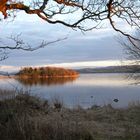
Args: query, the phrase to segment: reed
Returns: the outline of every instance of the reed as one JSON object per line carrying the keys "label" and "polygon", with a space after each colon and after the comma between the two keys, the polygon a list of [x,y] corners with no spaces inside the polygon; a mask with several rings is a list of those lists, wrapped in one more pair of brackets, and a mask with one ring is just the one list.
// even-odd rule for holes
{"label": "reed", "polygon": [[[135,103],[131,104],[128,108],[120,109],[115,109],[110,105],[106,105],[102,107],[98,106],[95,106],[88,109],[79,108],[75,108],[71,109],[65,107],[59,100],[54,100],[53,104],[45,100],[41,99],[37,97],[31,96],[23,91],[19,91],[21,92],[13,98],[4,99],[0,101],[0,139],[3,140],[63,140],[140,140],[140,103]],[[11,92],[4,90],[5,94]],[[14,91],[10,91],[13,93],[14,95]],[[0,94],[2,91],[0,89]]]}

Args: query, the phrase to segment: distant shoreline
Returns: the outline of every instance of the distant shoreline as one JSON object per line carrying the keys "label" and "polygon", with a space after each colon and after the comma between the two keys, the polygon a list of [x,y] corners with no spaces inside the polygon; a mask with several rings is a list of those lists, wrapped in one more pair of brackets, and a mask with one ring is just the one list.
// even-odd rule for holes
{"label": "distant shoreline", "polygon": [[95,68],[85,68],[74,70],[81,74],[82,72],[82,74],[85,73],[140,73],[140,66],[139,65],[136,65],[132,66],[111,66],[107,67]]}
{"label": "distant shoreline", "polygon": [[[46,79],[53,78],[64,78],[75,77],[79,77],[79,73],[78,75],[73,75],[59,76],[40,76],[34,78],[46,78]],[[13,76],[7,75],[8,76],[4,75],[0,75],[0,79],[6,78],[4,79],[9,78],[20,78],[18,77],[25,79],[23,78],[27,79],[29,78],[33,78],[35,77],[29,76],[22,76],[22,77],[15,75],[11,75]]]}
{"label": "distant shoreline", "polygon": [[116,73],[121,74],[135,74],[133,73],[139,74],[140,72],[140,67],[139,65],[136,65],[132,66],[111,66],[107,67],[93,68],[89,68],[73,69],[69,69],[54,67],[46,67],[46,69],[50,69],[51,70],[46,73],[45,67],[39,68],[42,69],[43,69],[43,73],[45,73],[45,76],[44,74],[40,75],[40,73],[35,73],[40,69],[36,68],[26,68],[26,71],[27,70],[31,69],[33,73],[33,75],[32,76],[31,72],[27,72],[27,71],[24,73],[22,70],[16,73],[12,73],[0,72],[0,78],[15,77],[21,72],[21,76],[25,76],[27,75],[29,77],[35,77],[44,78],[48,78],[52,77],[53,78],[58,77],[56,78],[61,77],[76,77],[80,75],[78,74],[118,74]]}
{"label": "distant shoreline", "polygon": [[22,76],[22,77],[15,75],[0,75],[0,79],[5,79],[12,78],[17,79],[18,78],[29,79],[34,78],[43,79],[47,78],[45,79],[54,78],[73,78],[81,76],[79,75],[83,75],[86,74],[84,75],[89,74],[140,74],[140,72],[79,72],[79,74],[77,75],[73,75],[59,76],[38,76],[36,77],[32,76],[34,77],[30,76]]}
{"label": "distant shoreline", "polygon": [[58,76],[16,76],[16,75],[12,77],[17,78],[26,78],[24,79],[33,78],[45,78],[43,79],[47,78],[45,79],[54,78],[65,78],[74,77],[78,77],[79,75],[80,74],[76,75],[72,75]]}

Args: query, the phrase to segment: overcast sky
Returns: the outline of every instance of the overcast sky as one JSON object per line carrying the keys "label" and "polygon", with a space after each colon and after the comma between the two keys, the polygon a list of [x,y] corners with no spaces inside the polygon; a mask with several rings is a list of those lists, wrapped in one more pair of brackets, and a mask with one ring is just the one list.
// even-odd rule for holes
{"label": "overcast sky", "polygon": [[[75,31],[69,28],[65,27],[61,25],[51,25],[40,19],[37,16],[33,15],[19,14],[15,20],[10,22],[4,20],[0,22],[0,28],[1,40],[5,39],[4,41],[8,42],[9,40],[4,38],[10,36],[11,34],[14,35],[22,33],[21,37],[22,37],[24,41],[33,46],[37,46],[43,40],[47,41],[51,41],[56,40],[60,38],[68,37],[67,39],[48,46],[44,48],[37,50],[33,52],[18,51],[14,50],[9,52],[9,58],[5,60],[0,62],[0,65],[4,67],[9,66],[15,66],[19,67],[24,66],[33,66],[53,64],[64,63],[71,63],[76,62],[76,64],[85,62],[102,61],[106,62],[109,61],[124,60],[126,56],[125,56],[123,48],[117,41],[117,34],[110,26],[106,26],[106,28],[99,29],[84,33],[84,34],[80,31]],[[90,64],[93,65],[93,63]]]}

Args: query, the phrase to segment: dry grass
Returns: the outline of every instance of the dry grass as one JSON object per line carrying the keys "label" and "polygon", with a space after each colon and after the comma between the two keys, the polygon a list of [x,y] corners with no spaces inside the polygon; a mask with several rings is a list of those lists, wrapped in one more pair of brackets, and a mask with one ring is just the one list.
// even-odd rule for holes
{"label": "dry grass", "polygon": [[36,97],[31,96],[28,94],[21,93],[13,99],[7,99],[0,101],[0,140],[140,140],[140,104],[133,104],[129,107],[125,109],[115,109],[109,105],[102,107],[95,106],[89,109],[80,109],[82,108],[74,109],[69,109],[62,106],[62,103],[57,100],[53,105],[49,105],[48,101],[42,100]]}

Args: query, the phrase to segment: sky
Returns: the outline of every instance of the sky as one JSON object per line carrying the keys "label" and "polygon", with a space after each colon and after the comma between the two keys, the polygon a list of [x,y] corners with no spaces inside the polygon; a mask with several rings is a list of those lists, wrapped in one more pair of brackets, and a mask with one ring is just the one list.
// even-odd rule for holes
{"label": "sky", "polygon": [[[0,71],[4,71],[4,70],[8,71],[20,68],[24,66],[45,66],[49,65],[54,66],[60,66],[80,68],[81,67],[93,67],[107,65],[105,66],[120,64],[121,61],[126,59],[124,48],[119,44],[118,38],[118,34],[108,25],[103,27],[103,28],[83,33],[78,30],[76,31],[62,25],[51,25],[40,19],[34,15],[27,15],[21,12],[17,16],[13,21],[8,20],[4,20],[0,22],[0,32],[1,36],[0,39],[1,41],[10,42],[8,38],[10,35],[14,35],[21,34],[21,38],[27,43],[34,47],[38,46],[43,40],[47,42],[53,41],[67,37],[67,39],[49,45],[45,47],[32,52],[19,50],[9,51],[8,57],[5,61],[0,61]],[[128,30],[126,25],[124,30]],[[120,24],[121,27],[124,28],[123,25]],[[107,22],[103,23],[107,25]]]}

